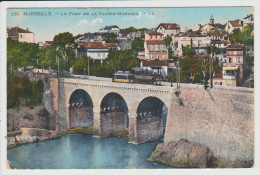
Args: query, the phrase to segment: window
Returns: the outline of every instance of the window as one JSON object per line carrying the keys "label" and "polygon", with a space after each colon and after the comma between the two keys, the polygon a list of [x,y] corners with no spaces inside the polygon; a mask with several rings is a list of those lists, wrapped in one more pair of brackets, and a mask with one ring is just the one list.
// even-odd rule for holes
{"label": "window", "polygon": [[150,39],[152,39],[152,35],[150,35]]}
{"label": "window", "polygon": [[22,35],[20,35],[20,38],[22,38]]}
{"label": "window", "polygon": [[229,63],[231,63],[231,57],[229,57]]}
{"label": "window", "polygon": [[241,63],[240,57],[238,57],[238,63]]}
{"label": "window", "polygon": [[222,85],[222,82],[220,82],[220,85]]}
{"label": "window", "polygon": [[225,75],[230,76],[235,76],[235,74],[234,70],[226,70],[225,73]]}
{"label": "window", "polygon": [[233,63],[236,63],[236,57],[233,58]]}

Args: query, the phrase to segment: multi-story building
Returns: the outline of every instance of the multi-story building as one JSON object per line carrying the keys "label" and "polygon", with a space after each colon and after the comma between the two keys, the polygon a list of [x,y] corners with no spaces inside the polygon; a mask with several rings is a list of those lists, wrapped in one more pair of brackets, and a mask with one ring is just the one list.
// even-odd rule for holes
{"label": "multi-story building", "polygon": [[103,28],[99,29],[99,32],[102,33],[113,33],[118,34],[120,32],[120,28],[116,25],[112,25],[110,26],[106,26]]}
{"label": "multi-story building", "polygon": [[168,61],[166,60],[151,60],[147,61],[141,61],[141,68],[143,71],[147,71],[148,74],[159,75],[163,76],[167,76],[168,74]]}
{"label": "multi-story building", "polygon": [[120,50],[120,48],[117,43],[104,43],[105,47],[106,47],[110,50]]}
{"label": "multi-story building", "polygon": [[95,61],[100,61],[102,63],[107,58],[109,51],[109,47],[107,47],[104,43],[100,42],[77,42],[78,45],[75,50],[76,54],[77,57],[86,56],[90,57]]}
{"label": "multi-story building", "polygon": [[148,60],[153,60],[157,59],[160,60],[168,60],[168,52],[165,41],[164,40],[163,34],[160,33],[155,31],[148,31],[146,32],[145,33],[145,39],[144,43],[145,55],[145,59]]}
{"label": "multi-story building", "polygon": [[231,45],[227,46],[226,63],[224,67],[223,68],[223,75],[222,80],[219,78],[218,78],[214,80],[215,84],[218,84],[228,86],[241,86],[244,80],[244,71],[246,67],[246,63],[245,46],[242,44],[238,45]]}
{"label": "multi-story building", "polygon": [[221,40],[221,41],[229,39],[228,38],[228,32],[222,30],[220,31],[211,31],[207,33],[208,34],[206,35],[211,37],[211,40]]}
{"label": "multi-story building", "polygon": [[25,30],[21,28],[19,28],[18,26],[16,27],[7,28],[7,37],[13,39],[11,40],[16,40],[20,42],[35,43],[34,33],[30,31],[29,30],[28,28]]}
{"label": "multi-story building", "polygon": [[243,26],[243,21],[236,19],[238,20],[228,21],[228,22],[225,27],[225,31],[229,32],[227,33],[232,33],[235,29],[239,29],[242,30]]}
{"label": "multi-story building", "polygon": [[212,40],[211,42],[211,46],[214,46],[218,48],[221,52],[222,53],[226,53],[226,47],[230,45],[232,43],[230,41],[224,40]]}
{"label": "multi-story building", "polygon": [[209,36],[203,35],[196,33],[186,33],[182,34],[179,34],[175,35],[172,37],[173,45],[173,49],[175,54],[179,56],[182,56],[183,54],[183,47],[189,46],[195,50],[196,52],[196,54],[200,55],[207,54],[207,53],[206,49],[209,44],[210,46],[211,40],[211,39]]}
{"label": "multi-story building", "polygon": [[132,40],[138,37],[141,37],[141,32],[120,32],[118,35],[118,39],[121,40]]}
{"label": "multi-story building", "polygon": [[168,36],[172,36],[176,34],[179,34],[180,33],[180,29],[182,29],[175,23],[160,23],[158,27],[156,29],[157,32],[164,34],[164,36],[165,38],[168,34]]}

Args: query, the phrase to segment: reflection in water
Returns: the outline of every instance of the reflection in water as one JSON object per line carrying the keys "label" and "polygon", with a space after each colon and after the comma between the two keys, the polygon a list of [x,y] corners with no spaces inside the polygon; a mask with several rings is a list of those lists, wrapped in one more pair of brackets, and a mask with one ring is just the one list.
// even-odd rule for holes
{"label": "reflection in water", "polygon": [[11,162],[12,168],[23,169],[94,169],[105,169],[150,168],[154,169],[157,168],[171,168],[166,166],[150,163],[146,161],[149,156],[159,141],[146,143],[139,145],[128,144],[128,139],[111,137],[99,139],[100,138],[93,138],[90,134],[89,136],[83,135],[65,135],[58,139],[37,143],[24,145],[19,147],[8,150],[8,160]]}

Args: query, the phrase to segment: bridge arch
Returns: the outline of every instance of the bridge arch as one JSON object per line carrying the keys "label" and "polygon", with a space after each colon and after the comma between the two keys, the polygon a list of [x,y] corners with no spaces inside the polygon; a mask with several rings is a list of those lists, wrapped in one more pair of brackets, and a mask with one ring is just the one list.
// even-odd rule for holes
{"label": "bridge arch", "polygon": [[128,128],[128,122],[129,124],[128,117],[128,106],[124,98],[118,93],[114,92],[110,92],[104,96],[101,102],[100,107],[101,132],[102,137],[110,136],[114,134],[116,132]]}
{"label": "bridge arch", "polygon": [[149,96],[149,97],[144,98],[139,104],[137,108],[136,115],[136,128],[137,136],[136,140],[140,143],[144,143],[145,142],[158,140],[162,138],[164,134],[168,112],[166,105],[162,100],[157,97],[153,96]]}
{"label": "bridge arch", "polygon": [[69,129],[71,128],[82,127],[86,127],[93,126],[93,104],[92,100],[90,96],[85,90],[81,89],[75,89],[70,96],[69,101],[69,125],[70,126]]}

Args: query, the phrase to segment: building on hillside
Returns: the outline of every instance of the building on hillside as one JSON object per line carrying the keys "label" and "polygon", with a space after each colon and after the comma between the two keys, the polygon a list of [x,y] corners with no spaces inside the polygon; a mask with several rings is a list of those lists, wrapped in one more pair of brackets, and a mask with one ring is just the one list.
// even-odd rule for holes
{"label": "building on hillside", "polygon": [[160,23],[158,27],[156,29],[157,32],[164,34],[164,36],[165,38],[168,34],[168,36],[172,36],[176,34],[179,34],[180,33],[180,29],[182,29],[175,23]]}
{"label": "building on hillside", "polygon": [[207,53],[206,49],[209,44],[210,46],[211,40],[211,39],[209,36],[203,35],[196,33],[186,33],[182,34],[178,34],[173,36],[172,39],[173,44],[173,48],[172,48],[174,52],[177,56],[182,56],[183,54],[183,47],[189,46],[195,50],[196,52],[196,54],[203,54],[201,55],[207,54]]}
{"label": "building on hillside", "polygon": [[226,53],[226,47],[230,45],[232,43],[230,41],[222,40],[212,40],[211,42],[211,46],[213,46],[217,47],[220,51],[222,53]]}
{"label": "building on hillside", "polygon": [[156,60],[154,59],[163,60],[168,60],[168,50],[166,46],[166,44],[164,40],[163,34],[160,33],[156,31],[146,31],[145,34],[144,48],[145,50],[145,59],[148,60]]}
{"label": "building on hillside", "polygon": [[214,23],[214,19],[212,15],[211,16],[209,20],[209,23],[207,24],[202,28],[201,29],[202,33],[205,34],[206,34],[211,31],[223,31],[225,29],[225,25],[223,25],[219,23]]}
{"label": "building on hillside", "polygon": [[145,59],[148,60],[156,60],[154,59],[163,60],[168,60],[168,52],[165,41],[163,40],[145,40],[144,44],[145,54]]}
{"label": "building on hillside", "polygon": [[117,43],[104,43],[105,47],[106,47],[110,50],[120,50],[120,48]]}
{"label": "building on hillside", "polygon": [[164,35],[163,34],[156,31],[145,31],[144,35],[145,33],[145,40],[164,40]]}
{"label": "building on hillside", "polygon": [[213,56],[213,59],[217,61],[218,62],[220,66],[225,67],[226,65],[226,54],[217,54]]}
{"label": "building on hillside", "polygon": [[225,27],[225,31],[229,32],[227,33],[232,33],[235,29],[239,29],[242,30],[243,26],[243,21],[236,19],[238,20],[228,21],[228,22]]}
{"label": "building on hillside", "polygon": [[211,40],[219,40],[224,41],[222,40],[227,40],[228,36],[228,32],[224,31],[211,31],[207,33],[208,34],[206,35],[211,37]]}
{"label": "building on hillside", "polygon": [[53,41],[45,41],[44,43],[40,42],[42,43],[38,43],[40,49],[44,49],[48,47],[51,47],[53,43]]}
{"label": "building on hillside", "polygon": [[196,32],[201,31],[204,26],[200,24],[198,24],[196,25],[190,29],[192,32]]}
{"label": "building on hillside", "polygon": [[103,28],[99,29],[99,32],[102,33],[113,33],[118,34],[120,32],[120,28],[116,25],[112,25],[110,26],[106,26]]}
{"label": "building on hillside", "polygon": [[25,30],[21,28],[19,28],[18,26],[16,27],[7,28],[7,37],[13,40],[16,40],[20,42],[35,43],[34,33],[30,31],[29,30],[28,28]]}
{"label": "building on hillside", "polygon": [[80,42],[76,43],[78,44],[75,50],[76,55],[77,57],[86,56],[90,57],[95,61],[101,61],[99,62],[103,63],[107,57],[109,52],[109,49],[104,43],[100,42]]}
{"label": "building on hillside", "polygon": [[242,44],[238,45],[231,45],[227,46],[226,62],[223,65],[223,70],[222,75],[217,75],[214,77],[213,78],[213,83],[214,85],[233,86],[241,86],[244,81],[244,74],[246,67],[246,63],[245,46]]}
{"label": "building on hillside", "polygon": [[139,58],[141,60],[145,60],[145,52],[144,51],[140,51],[139,53],[138,51],[137,58]]}
{"label": "building on hillside", "polygon": [[236,70],[236,85],[240,87],[243,82],[244,78],[244,74],[246,66],[246,61],[245,46],[242,44],[238,45],[229,45],[227,48],[226,65],[224,75],[230,70]]}
{"label": "building on hillside", "polygon": [[168,75],[168,61],[166,60],[150,60],[148,61],[141,61],[141,68],[142,70],[147,72],[147,74],[157,75],[166,76]]}
{"label": "building on hillside", "polygon": [[118,38],[119,40],[123,39],[128,40],[132,40],[138,37],[141,37],[141,32],[121,32],[118,34]]}
{"label": "building on hillside", "polygon": [[109,35],[109,33],[96,33],[98,32],[94,33],[94,40],[93,38],[94,42],[102,42],[105,38],[106,40],[107,35]]}
{"label": "building on hillside", "polygon": [[248,15],[247,16],[243,18],[243,25],[244,27],[250,24],[254,24],[254,15],[252,14]]}
{"label": "building on hillside", "polygon": [[80,34],[78,34],[78,35],[74,37],[74,41],[77,42],[84,42],[93,41],[94,39],[94,34],[89,32],[88,33]]}

